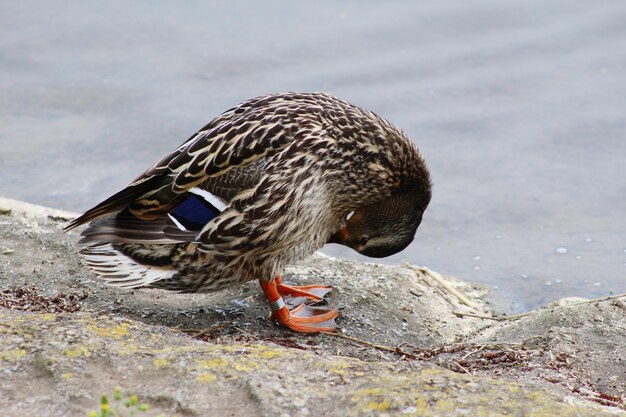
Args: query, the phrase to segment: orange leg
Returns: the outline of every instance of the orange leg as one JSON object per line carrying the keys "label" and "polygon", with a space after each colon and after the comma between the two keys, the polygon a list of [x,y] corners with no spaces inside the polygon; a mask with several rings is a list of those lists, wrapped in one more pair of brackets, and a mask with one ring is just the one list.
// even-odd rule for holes
{"label": "orange leg", "polygon": [[282,284],[280,278],[280,276],[269,282],[258,281],[270,304],[272,311],[271,317],[276,320],[279,324],[289,328],[297,332],[316,333],[326,331],[330,332],[335,331],[336,327],[334,320],[340,311],[317,307],[312,307],[304,303],[301,304],[292,310],[288,309],[279,291],[279,286],[291,288]]}

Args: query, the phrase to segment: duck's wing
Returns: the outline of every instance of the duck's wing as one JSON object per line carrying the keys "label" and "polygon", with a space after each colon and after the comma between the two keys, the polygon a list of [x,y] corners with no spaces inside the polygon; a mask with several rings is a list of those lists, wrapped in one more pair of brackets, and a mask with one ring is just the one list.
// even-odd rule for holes
{"label": "duck's wing", "polygon": [[[176,208],[187,196],[188,191],[204,183],[207,189],[225,189],[224,197],[232,197],[259,179],[261,164],[253,165],[252,175],[245,175],[245,168],[262,159],[267,159],[280,152],[291,143],[298,134],[299,129],[294,118],[301,103],[278,96],[267,96],[247,101],[219,116],[176,149],[130,183],[127,187],[83,214],[68,225],[66,230],[97,219],[119,213],[126,209],[141,220],[154,220]],[[232,176],[225,174],[234,169]]]}
{"label": "duck's wing", "polygon": [[252,255],[257,263],[262,264],[268,257],[281,256],[287,251],[302,245],[325,243],[327,239],[326,235],[332,213],[331,190],[327,189],[328,184],[343,176],[344,165],[333,158],[333,140],[315,126],[301,126],[299,133],[301,139],[290,144],[265,165],[262,177],[254,187],[238,194],[232,199],[228,208],[204,227],[196,238],[199,250],[220,254],[223,263],[239,262],[238,256],[244,254]]}
{"label": "duck's wing", "polygon": [[259,158],[261,159],[247,165],[233,168],[221,175],[210,177],[197,186],[198,188],[204,190],[217,197],[225,202],[229,202],[240,192],[254,188],[259,182],[265,170],[266,158]]}
{"label": "duck's wing", "polygon": [[169,244],[184,242],[193,242],[200,231],[206,224],[219,215],[226,207],[223,202],[211,194],[195,186],[184,195],[181,203],[170,212],[149,220],[142,220],[131,213],[129,209],[125,209],[114,215],[94,220],[81,234],[82,238],[78,244],[85,245],[91,245],[104,242],[113,243]]}

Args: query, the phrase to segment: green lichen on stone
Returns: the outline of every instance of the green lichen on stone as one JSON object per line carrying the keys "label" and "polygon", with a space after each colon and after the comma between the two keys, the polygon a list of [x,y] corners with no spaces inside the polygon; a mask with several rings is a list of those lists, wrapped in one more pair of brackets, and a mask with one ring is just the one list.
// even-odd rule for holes
{"label": "green lichen on stone", "polygon": [[7,349],[9,350],[0,351],[0,360],[3,361],[14,362],[25,358],[28,352],[24,349]]}
{"label": "green lichen on stone", "polygon": [[181,390],[202,397],[210,390],[210,398],[225,398],[238,387],[248,387],[254,400],[253,407],[262,409],[268,415],[298,415],[302,409],[327,414],[340,408],[342,417],[375,415],[416,417],[469,415],[477,417],[492,416],[558,416],[562,417],[614,415],[614,411],[569,395],[553,386],[536,382],[460,374],[423,362],[377,362],[287,348],[269,343],[231,341],[226,344],[200,342],[168,329],[84,312],[57,316],[54,320],[48,315],[0,310],[0,361],[12,363],[29,363],[39,368],[43,365],[51,381],[58,381],[60,387],[71,386],[72,390],[85,391],[84,396],[94,395],[90,386],[94,378],[118,384],[121,377],[128,378],[148,390],[155,381],[168,381],[157,388],[160,396],[164,390]]}

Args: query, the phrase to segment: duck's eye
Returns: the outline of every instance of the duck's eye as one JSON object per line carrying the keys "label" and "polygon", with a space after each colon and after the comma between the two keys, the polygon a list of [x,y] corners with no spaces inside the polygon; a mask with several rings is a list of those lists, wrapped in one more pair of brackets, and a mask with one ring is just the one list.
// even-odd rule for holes
{"label": "duck's eye", "polygon": [[358,242],[360,246],[364,246],[368,243],[369,239],[368,236],[363,236],[359,238]]}
{"label": "duck's eye", "polygon": [[346,220],[350,220],[354,214],[355,212],[356,211],[352,211],[348,213],[346,217]]}

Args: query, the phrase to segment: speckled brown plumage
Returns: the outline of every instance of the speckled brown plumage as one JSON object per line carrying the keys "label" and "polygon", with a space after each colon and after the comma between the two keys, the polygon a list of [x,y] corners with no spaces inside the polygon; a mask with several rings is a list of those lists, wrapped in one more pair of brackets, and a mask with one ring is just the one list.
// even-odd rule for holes
{"label": "speckled brown plumage", "polygon": [[[89,267],[110,284],[127,287],[148,286],[188,292],[207,292],[255,279],[271,281],[286,265],[309,255],[329,241],[347,245],[368,256],[386,256],[401,250],[411,242],[431,197],[429,173],[417,149],[401,130],[375,114],[323,93],[289,93],[270,95],[251,99],[223,113],[122,190],[73,221],[67,229],[91,221],[83,236],[81,253]],[[194,187],[208,191],[225,202],[226,208],[199,230],[181,230],[168,216],[189,194]]]}

